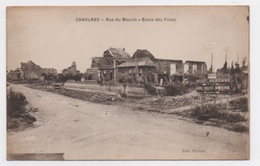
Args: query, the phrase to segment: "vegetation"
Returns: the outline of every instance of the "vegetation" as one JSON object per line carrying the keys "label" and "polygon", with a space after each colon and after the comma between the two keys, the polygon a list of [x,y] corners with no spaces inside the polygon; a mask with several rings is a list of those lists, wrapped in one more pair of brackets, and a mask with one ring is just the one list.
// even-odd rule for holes
{"label": "vegetation", "polygon": [[156,88],[151,84],[149,83],[145,83],[144,85],[144,89],[147,90],[148,94],[153,95],[158,95]]}
{"label": "vegetation", "polygon": [[238,109],[242,112],[247,112],[248,110],[248,99],[246,97],[242,97],[244,98],[240,98],[235,100],[230,101],[229,103],[232,108],[236,110]]}
{"label": "vegetation", "polygon": [[[196,123],[202,124],[205,122],[206,125],[220,126],[229,130],[231,130],[237,132],[248,132],[249,130],[247,117],[243,110],[239,109],[235,112],[233,110],[234,107],[232,106],[227,109],[226,104],[221,103],[215,104],[217,103],[207,103],[209,104],[200,105],[192,108],[188,110],[175,112],[176,115],[186,117],[193,119]],[[240,106],[241,102],[237,104]],[[245,101],[244,98],[243,101]]]}
{"label": "vegetation", "polygon": [[67,82],[65,81],[70,80],[81,81],[81,79],[83,75],[82,73],[76,73],[75,75],[71,75],[67,74],[67,75],[62,74],[58,74],[57,78],[56,76],[55,78],[55,82]]}
{"label": "vegetation", "polygon": [[27,126],[31,126],[36,120],[36,118],[29,114],[28,111],[29,111],[27,107],[26,109],[26,106],[28,103],[25,96],[21,93],[17,92],[12,92],[14,91],[10,90],[7,96],[7,129],[21,129],[26,127]]}
{"label": "vegetation", "polygon": [[190,115],[193,117],[197,118],[199,120],[206,121],[210,119],[217,119],[232,123],[241,122],[245,122],[246,120],[246,118],[242,116],[238,113],[230,113],[227,111],[222,110],[219,108],[223,107],[219,104],[205,104],[207,105],[197,106],[191,110],[189,111],[191,111]]}
{"label": "vegetation", "polygon": [[186,93],[187,93],[188,89],[187,87],[181,86],[179,86],[169,85],[165,87],[166,91],[166,95],[169,96],[173,96],[182,95]]}

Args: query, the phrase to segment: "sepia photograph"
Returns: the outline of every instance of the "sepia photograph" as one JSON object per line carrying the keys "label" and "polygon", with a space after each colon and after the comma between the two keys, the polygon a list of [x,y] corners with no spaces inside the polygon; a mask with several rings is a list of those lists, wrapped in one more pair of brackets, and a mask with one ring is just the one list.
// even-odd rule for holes
{"label": "sepia photograph", "polygon": [[7,160],[250,160],[250,155],[250,47],[249,43],[250,25],[250,6],[237,6],[224,6],[58,6],[8,6],[6,10],[6,100]]}

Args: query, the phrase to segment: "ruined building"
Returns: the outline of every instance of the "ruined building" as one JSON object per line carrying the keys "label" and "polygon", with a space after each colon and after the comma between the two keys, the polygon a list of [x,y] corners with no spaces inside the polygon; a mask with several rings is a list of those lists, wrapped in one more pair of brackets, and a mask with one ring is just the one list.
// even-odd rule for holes
{"label": "ruined building", "polygon": [[30,60],[31,61],[29,61],[26,63],[21,63],[21,69],[23,72],[23,77],[25,78],[22,78],[26,80],[29,79],[39,79],[42,75],[42,68],[40,66],[35,64],[35,63]]}
{"label": "ruined building", "polygon": [[206,77],[207,71],[207,66],[205,62],[193,61],[186,61],[184,65],[182,60],[164,59],[160,59],[155,57],[152,53],[145,49],[143,50],[139,49],[134,53],[132,57],[122,49],[110,48],[104,52],[103,57],[96,57],[92,59],[91,68],[87,69],[86,75],[88,76],[87,79],[92,79],[96,80],[107,81],[112,80],[116,82],[146,82],[150,82],[156,84],[169,84],[173,81],[183,81],[183,79],[190,76],[194,76],[198,78]]}
{"label": "ruined building", "polygon": [[207,66],[205,62],[199,61],[186,61],[184,65],[184,74],[188,76],[191,75],[197,76],[200,77],[204,77],[207,73]]}
{"label": "ruined building", "polygon": [[13,71],[12,70],[7,74],[7,78],[10,80],[16,80],[14,81],[21,80],[33,80],[44,79],[44,75],[51,75],[56,76],[57,74],[57,70],[52,68],[41,68],[41,67],[30,60],[27,62],[23,62],[21,63],[21,67]]}
{"label": "ruined building", "polygon": [[86,78],[91,80],[92,79],[102,81],[118,80],[117,71],[117,67],[121,64],[125,62],[126,62],[126,60],[131,58],[131,56],[126,52],[124,48],[114,48],[110,47],[108,50],[104,51],[103,56],[104,57],[94,57],[92,60],[91,68],[87,69],[86,74]]}
{"label": "ruined building", "polygon": [[23,72],[20,68],[17,68],[17,69],[13,71],[12,69],[9,73],[8,71],[7,78],[9,80],[18,81],[19,80],[23,80],[24,79]]}
{"label": "ruined building", "polygon": [[63,75],[74,76],[78,73],[79,73],[79,72],[76,67],[76,62],[72,62],[71,66],[67,68],[62,70],[62,73]]}

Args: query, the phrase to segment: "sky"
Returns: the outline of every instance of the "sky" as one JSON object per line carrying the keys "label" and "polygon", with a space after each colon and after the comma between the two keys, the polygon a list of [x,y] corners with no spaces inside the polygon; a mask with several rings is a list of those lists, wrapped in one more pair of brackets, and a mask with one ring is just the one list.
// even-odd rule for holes
{"label": "sky", "polygon": [[[118,48],[124,48],[132,56],[137,49],[146,49],[152,53],[156,58],[162,58],[187,61],[185,60],[205,61],[209,69],[211,62],[211,56],[213,52],[213,70],[223,67],[226,53],[228,64],[239,59],[240,64],[243,57],[249,57],[249,24],[247,18],[249,14],[248,7],[244,6],[200,6],[196,7],[188,6],[176,6],[160,7],[155,7],[11,7],[7,9],[7,70],[19,68],[21,62],[26,62],[31,60],[43,68],[54,68],[61,72],[61,70],[70,66],[74,60],[77,65],[77,69],[84,73],[90,66],[92,57],[99,57],[103,56],[103,52],[111,47]],[[150,18],[154,19],[159,18],[168,18],[175,19],[175,21],[151,22],[136,21],[126,22],[106,21],[106,18],[114,19],[117,18]],[[78,18],[97,18],[101,21],[96,22],[84,21],[77,21]]]}

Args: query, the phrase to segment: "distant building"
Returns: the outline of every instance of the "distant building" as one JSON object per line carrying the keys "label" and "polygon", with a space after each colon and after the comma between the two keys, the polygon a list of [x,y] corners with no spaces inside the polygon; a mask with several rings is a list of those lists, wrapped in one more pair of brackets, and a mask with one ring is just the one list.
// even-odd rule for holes
{"label": "distant building", "polygon": [[24,78],[23,71],[19,68],[17,68],[17,69],[13,71],[12,69],[9,73],[8,71],[7,78],[9,80],[18,81],[19,80],[23,80]]}
{"label": "distant building", "polygon": [[71,66],[67,68],[62,70],[62,74],[64,75],[75,76],[78,72],[79,74],[79,72],[76,67],[76,62],[72,62],[72,65]]}
{"label": "distant building", "polygon": [[57,76],[57,70],[53,68],[42,68],[42,73],[44,74]]}
{"label": "distant building", "polygon": [[40,78],[42,75],[42,68],[40,66],[35,64],[35,63],[30,60],[31,61],[29,61],[26,63],[21,63],[21,69],[23,72],[23,76],[25,80],[30,79],[40,79]]}
{"label": "distant building", "polygon": [[205,77],[207,74],[207,66],[205,62],[199,61],[186,61],[184,65],[184,73],[186,76],[193,75],[191,76]]}
{"label": "distant building", "polygon": [[21,64],[21,68],[19,68],[13,71],[12,70],[7,74],[7,78],[10,80],[15,80],[13,81],[22,80],[44,80],[44,76],[48,75],[49,76],[56,76],[57,74],[57,70],[53,68],[42,68],[38,65],[37,65],[33,62],[30,60],[27,62],[22,62]]}

